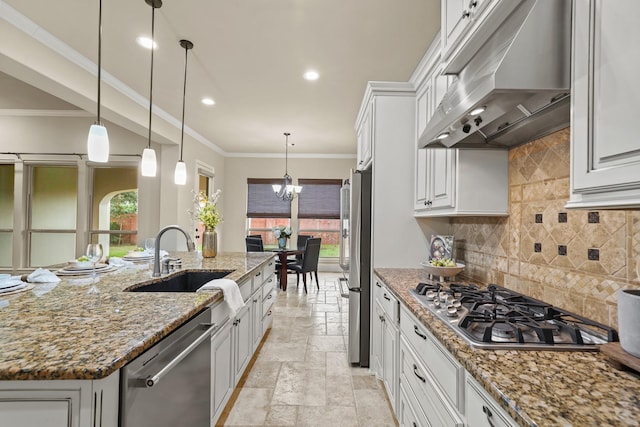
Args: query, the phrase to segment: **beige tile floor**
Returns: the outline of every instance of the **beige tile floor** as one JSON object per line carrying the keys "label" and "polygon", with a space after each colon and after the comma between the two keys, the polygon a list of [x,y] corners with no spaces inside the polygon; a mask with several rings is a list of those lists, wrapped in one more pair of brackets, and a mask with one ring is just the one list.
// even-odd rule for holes
{"label": "beige tile floor", "polygon": [[320,291],[316,287],[315,280],[309,288],[309,294],[305,294],[301,284],[298,290],[295,285],[295,276],[289,275],[287,292],[279,291],[274,308],[273,327],[256,357],[255,362],[237,393],[237,397],[231,408],[222,416],[223,426],[397,426],[382,384],[364,368],[350,366],[347,361],[348,301],[340,296],[338,281],[339,274],[334,273],[319,273]]}

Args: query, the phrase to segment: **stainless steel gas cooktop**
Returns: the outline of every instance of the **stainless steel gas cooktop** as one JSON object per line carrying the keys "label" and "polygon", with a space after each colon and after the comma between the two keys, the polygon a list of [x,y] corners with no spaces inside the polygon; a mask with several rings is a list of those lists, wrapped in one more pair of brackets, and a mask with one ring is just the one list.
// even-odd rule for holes
{"label": "stainless steel gas cooktop", "polygon": [[552,350],[577,350],[582,351],[597,350],[597,345],[619,340],[616,331],[609,327],[500,286],[490,285],[484,289],[472,284],[441,283],[419,283],[417,287],[411,290],[412,295],[426,308],[450,327],[473,347],[489,349]]}

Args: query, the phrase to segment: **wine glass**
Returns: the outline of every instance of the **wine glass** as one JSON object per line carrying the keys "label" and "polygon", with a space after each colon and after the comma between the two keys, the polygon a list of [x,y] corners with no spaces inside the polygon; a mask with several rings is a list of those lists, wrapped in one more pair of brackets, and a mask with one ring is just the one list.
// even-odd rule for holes
{"label": "wine glass", "polygon": [[96,270],[96,264],[99,262],[103,255],[103,249],[101,244],[95,244],[91,243],[93,244],[88,244],[85,255],[88,257],[92,264],[92,285],[88,292],[91,294],[99,293],[99,291],[95,285],[97,277]]}
{"label": "wine glass", "polygon": [[147,238],[144,243],[145,251],[147,255],[153,255],[153,254],[155,247],[155,239],[153,238]]}

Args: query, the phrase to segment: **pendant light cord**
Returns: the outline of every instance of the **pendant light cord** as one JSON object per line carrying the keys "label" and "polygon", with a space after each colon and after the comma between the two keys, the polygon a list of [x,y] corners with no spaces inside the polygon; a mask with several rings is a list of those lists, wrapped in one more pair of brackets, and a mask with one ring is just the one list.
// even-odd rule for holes
{"label": "pendant light cord", "polygon": [[97,105],[97,119],[96,124],[101,126],[100,114],[101,104],[100,99],[101,101],[101,64],[102,26],[102,0],[99,0],[99,14],[98,47],[98,71],[97,76],[98,76]]}
{"label": "pendant light cord", "polygon": [[286,138],[285,143],[285,176],[289,175],[288,174],[288,138],[290,135],[290,133],[286,132],[284,134]]}
{"label": "pendant light cord", "polygon": [[151,148],[152,128],[151,130],[152,120],[152,102],[153,80],[154,52],[155,38],[154,34],[155,20],[155,6],[151,4],[152,10],[152,18],[151,41],[152,39],[151,48],[151,56],[150,79],[150,83],[149,106],[149,123],[148,144],[148,148]]}
{"label": "pendant light cord", "polygon": [[183,95],[182,118],[181,136],[180,151],[180,161],[184,160],[183,159],[183,143],[184,137],[185,115],[185,104],[186,94],[187,72],[188,55],[188,51],[193,45],[192,43],[190,46],[188,41],[183,41],[185,42],[183,46],[185,49],[185,61],[184,74]]}

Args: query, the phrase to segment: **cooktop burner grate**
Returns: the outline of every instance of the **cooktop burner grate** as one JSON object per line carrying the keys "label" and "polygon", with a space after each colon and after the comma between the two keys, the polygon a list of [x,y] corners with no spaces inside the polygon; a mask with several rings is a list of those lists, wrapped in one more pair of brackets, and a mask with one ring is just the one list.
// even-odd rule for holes
{"label": "cooktop burner grate", "polygon": [[486,288],[481,288],[474,284],[463,284],[453,283],[445,285],[436,282],[430,283],[420,283],[410,292],[424,306],[448,325],[473,346],[481,348],[503,348],[561,350],[597,350],[596,345],[618,340],[616,331],[609,327],[500,286],[490,285]]}

